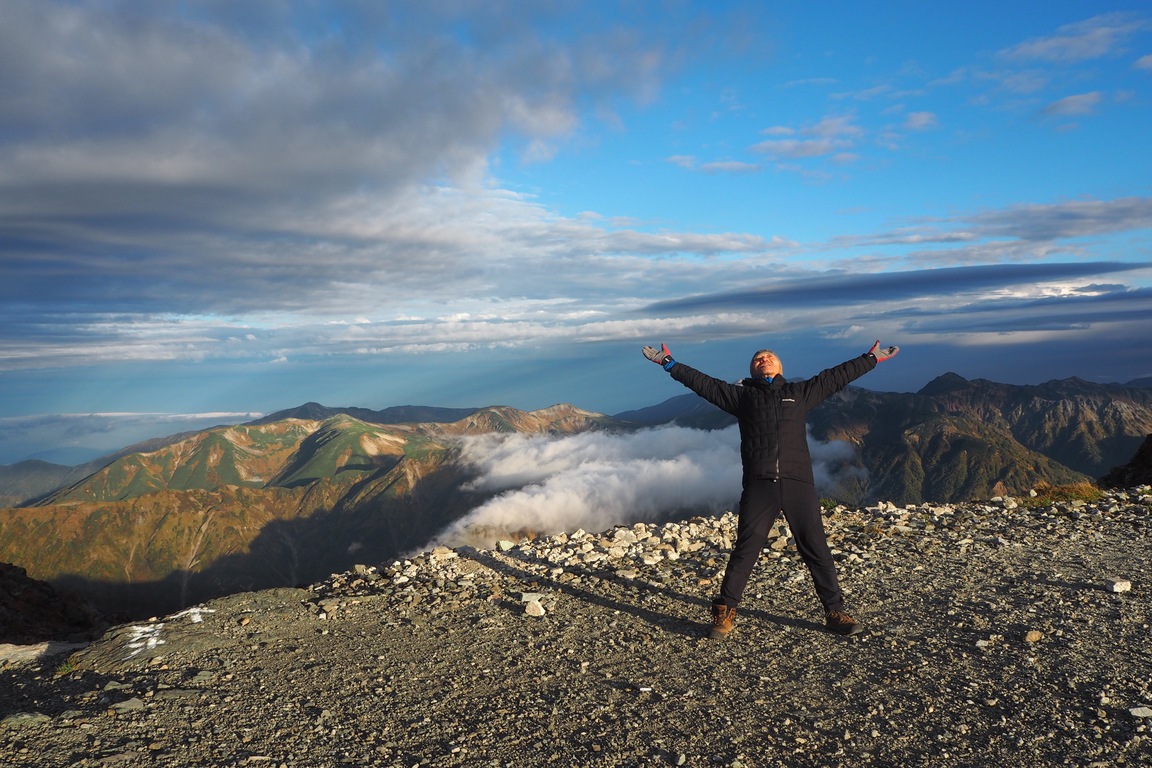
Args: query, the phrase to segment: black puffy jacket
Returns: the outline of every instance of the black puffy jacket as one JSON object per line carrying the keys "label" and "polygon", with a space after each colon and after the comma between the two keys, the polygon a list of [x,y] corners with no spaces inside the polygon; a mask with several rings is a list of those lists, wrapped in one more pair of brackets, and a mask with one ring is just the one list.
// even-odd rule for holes
{"label": "black puffy jacket", "polygon": [[790,382],[778,375],[770,381],[762,378],[750,378],[735,384],[711,377],[678,361],[668,370],[672,377],[705,399],[738,419],[740,434],[744,484],[750,480],[766,478],[799,480],[810,484],[814,482],[806,435],[806,414],[826,399],[875,367],[877,362],[873,355],[866,353],[802,381]]}

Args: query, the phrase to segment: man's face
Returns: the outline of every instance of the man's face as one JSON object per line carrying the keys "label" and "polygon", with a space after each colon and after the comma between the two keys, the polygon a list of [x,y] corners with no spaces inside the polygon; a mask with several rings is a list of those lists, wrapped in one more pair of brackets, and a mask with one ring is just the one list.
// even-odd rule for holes
{"label": "man's face", "polygon": [[756,354],[751,363],[751,370],[755,376],[764,377],[773,377],[782,374],[782,366],[779,359],[776,354],[770,351],[761,351]]}

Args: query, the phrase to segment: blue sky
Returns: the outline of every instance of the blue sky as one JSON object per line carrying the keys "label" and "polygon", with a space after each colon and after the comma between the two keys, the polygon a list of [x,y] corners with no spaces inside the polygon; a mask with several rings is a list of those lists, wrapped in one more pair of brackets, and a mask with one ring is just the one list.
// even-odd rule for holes
{"label": "blue sky", "polygon": [[738,379],[756,348],[777,350],[789,376],[805,376],[865,351],[876,338],[903,351],[858,383],[879,390],[914,391],[944,372],[1023,385],[1072,376],[1108,383],[1152,376],[1152,13],[1144,3],[827,3],[195,2],[0,0],[0,463],[11,463],[58,446],[100,453],[139,439],[312,402],[377,408],[406,404],[537,408],[564,401],[607,414],[649,405],[686,392],[639,355],[641,345],[666,342],[678,358],[721,378]]}

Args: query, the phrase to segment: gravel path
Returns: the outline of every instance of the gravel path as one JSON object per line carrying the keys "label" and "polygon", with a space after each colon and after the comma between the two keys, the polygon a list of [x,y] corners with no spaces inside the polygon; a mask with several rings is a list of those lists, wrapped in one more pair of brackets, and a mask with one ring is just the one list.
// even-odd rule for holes
{"label": "gravel path", "polygon": [[1104,766],[1152,764],[1152,537],[1152,488],[1110,493],[1099,503],[1027,508],[1010,499],[955,505],[833,510],[826,520],[850,604],[867,631],[851,639],[825,633],[810,582],[783,528],[769,542],[728,640],[704,639],[702,624],[735,527],[732,516],[552,537],[490,549],[439,549],[402,562],[359,568],[307,588],[233,595],[163,619],[117,627],[79,653],[9,663],[0,673],[0,766],[648,766]]}

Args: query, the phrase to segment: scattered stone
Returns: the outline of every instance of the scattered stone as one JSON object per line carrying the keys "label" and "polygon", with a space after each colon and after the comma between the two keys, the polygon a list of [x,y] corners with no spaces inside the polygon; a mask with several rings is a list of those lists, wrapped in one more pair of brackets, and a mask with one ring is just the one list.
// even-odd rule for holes
{"label": "scattered stone", "polygon": [[164,618],[117,627],[66,659],[44,659],[0,669],[0,753],[6,766],[153,764],[157,766],[318,765],[541,766],[594,764],[608,768],[639,765],[952,766],[1152,765],[1152,656],[1144,652],[1152,625],[1152,592],[1137,589],[1120,601],[1083,587],[1123,581],[1113,574],[1152,572],[1152,487],[1108,491],[1099,501],[1030,506],[1028,498],[831,510],[825,522],[851,612],[866,628],[854,643],[827,634],[812,585],[784,523],[774,528],[752,576],[732,638],[720,644],[702,639],[709,607],[737,530],[731,513],[495,542],[491,548],[441,547],[389,563],[362,564],[306,588],[238,594]]}
{"label": "scattered stone", "polygon": [[118,713],[123,713],[141,710],[145,707],[144,703],[139,697],[133,697],[126,700],[112,704],[110,709]]}
{"label": "scattered stone", "polygon": [[1128,579],[1111,578],[1105,582],[1108,590],[1114,593],[1119,593],[1131,591],[1131,583]]}
{"label": "scattered stone", "polygon": [[16,728],[50,722],[51,718],[44,714],[37,712],[18,712],[7,716],[0,720],[0,727],[9,728]]}

